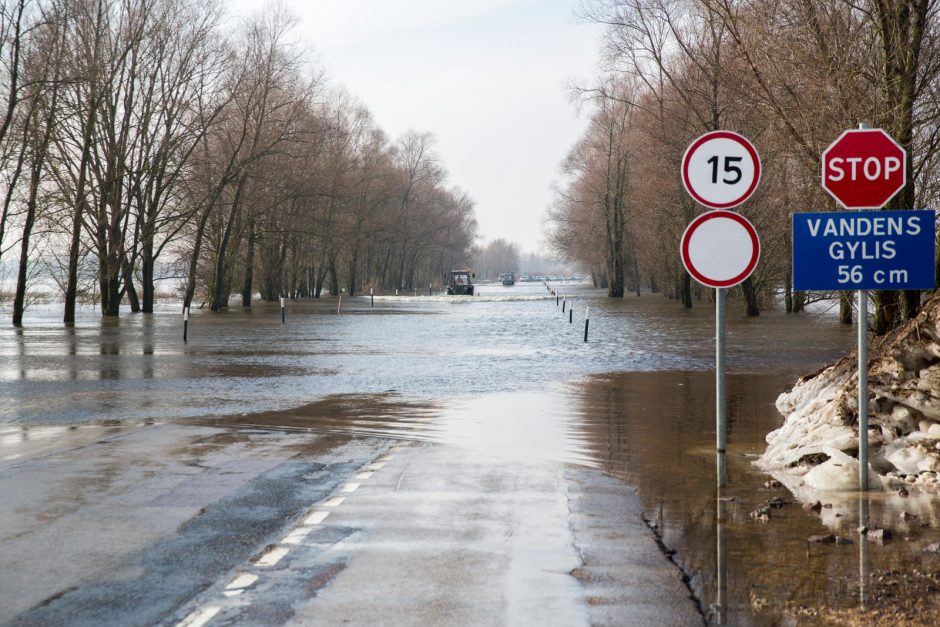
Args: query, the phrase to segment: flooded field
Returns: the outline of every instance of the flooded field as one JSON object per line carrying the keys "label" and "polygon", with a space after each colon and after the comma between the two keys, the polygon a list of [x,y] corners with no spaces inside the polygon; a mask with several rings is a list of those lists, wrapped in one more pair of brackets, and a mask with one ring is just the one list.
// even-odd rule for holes
{"label": "flooded field", "polygon": [[[897,581],[885,582],[883,572],[938,571],[940,557],[923,555],[923,544],[940,540],[930,500],[871,498],[869,516],[896,530],[895,541],[882,545],[857,542],[858,502],[854,495],[833,495],[821,513],[806,511],[788,491],[764,485],[771,478],[755,470],[751,460],[764,449],[764,436],[783,422],[772,403],[798,377],[851,350],[855,335],[828,314],[789,316],[771,311],[754,320],[743,317],[739,303],[730,303],[728,327],[729,481],[722,495],[716,492],[714,447],[713,308],[704,301],[688,312],[661,296],[628,297],[613,303],[585,286],[558,286],[574,307],[573,322],[542,285],[484,286],[477,298],[412,295],[345,299],[339,316],[335,299],[289,304],[285,325],[275,304],[217,314],[198,312],[191,317],[188,343],[183,344],[181,317],[169,306],[152,317],[127,315],[109,322],[86,309],[74,331],[62,328],[56,307],[31,310],[23,331],[0,326],[0,448],[0,459],[20,443],[88,425],[166,420],[250,425],[443,442],[512,456],[557,460],[600,468],[637,488],[649,521],[690,579],[689,584],[710,621],[741,625],[815,622],[814,606],[849,608],[876,601]],[[754,521],[749,514],[775,496],[784,502],[767,524]],[[810,536],[832,533],[854,540],[852,545],[807,543]],[[583,342],[584,311],[591,306],[590,342]],[[897,523],[901,509],[918,516],[915,522]]]}

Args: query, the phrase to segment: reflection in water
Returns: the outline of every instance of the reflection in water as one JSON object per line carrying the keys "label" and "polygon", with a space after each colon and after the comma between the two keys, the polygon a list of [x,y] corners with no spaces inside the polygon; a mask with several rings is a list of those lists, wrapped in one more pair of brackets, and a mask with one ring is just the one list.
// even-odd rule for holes
{"label": "reflection in water", "polygon": [[[581,400],[573,424],[582,431],[586,454],[594,457],[604,468],[637,488],[649,520],[654,520],[666,546],[677,552],[675,559],[690,576],[690,585],[705,607],[712,606],[712,622],[735,625],[786,624],[790,622],[815,624],[811,615],[801,615],[801,606],[851,608],[872,598],[870,570],[913,572],[932,568],[921,551],[927,543],[940,541],[936,527],[899,523],[899,507],[920,513],[912,494],[900,506],[896,495],[871,493],[859,502],[857,493],[824,495],[821,513],[807,510],[786,490],[773,483],[751,463],[765,447],[763,436],[782,421],[772,403],[788,382],[778,375],[730,375],[727,380],[729,423],[727,460],[728,486],[716,488],[714,413],[705,411],[715,381],[709,373],[627,373],[592,378],[572,391]],[[899,530],[911,541],[881,544],[867,542],[855,532],[861,521],[872,521],[879,526]],[[837,522],[839,534],[853,544],[819,544],[807,542],[810,537],[830,533],[827,515]],[[760,523],[749,515],[773,502],[768,523]]]}
{"label": "reflection in water", "polygon": [[[859,606],[864,610],[867,606],[869,581],[868,562],[868,542],[860,536],[859,547],[858,583],[859,595]],[[858,495],[858,524],[859,528],[866,527],[869,523],[869,503],[868,494],[861,490]]]}
{"label": "reflection in water", "polygon": [[[727,564],[725,538],[725,520],[723,486],[719,485],[717,489],[716,504],[716,581],[716,621],[718,625],[727,625]],[[719,453],[720,458],[725,456]]]}

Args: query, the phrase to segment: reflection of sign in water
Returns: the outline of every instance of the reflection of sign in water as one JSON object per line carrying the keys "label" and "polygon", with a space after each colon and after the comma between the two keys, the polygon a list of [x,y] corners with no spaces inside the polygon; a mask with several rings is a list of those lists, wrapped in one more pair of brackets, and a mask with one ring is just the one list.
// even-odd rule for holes
{"label": "reflection of sign in water", "polygon": [[817,213],[799,213],[793,215],[793,288],[799,290],[930,289],[934,288],[935,210],[919,210],[915,211],[877,211]]}

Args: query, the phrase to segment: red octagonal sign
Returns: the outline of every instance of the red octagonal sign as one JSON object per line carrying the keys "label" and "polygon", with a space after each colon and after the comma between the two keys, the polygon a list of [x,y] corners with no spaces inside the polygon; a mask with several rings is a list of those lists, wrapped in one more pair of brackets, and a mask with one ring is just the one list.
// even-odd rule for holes
{"label": "red octagonal sign", "polygon": [[855,129],[846,131],[822,153],[822,187],[847,209],[877,209],[882,207],[906,185],[906,151],[882,129]]}

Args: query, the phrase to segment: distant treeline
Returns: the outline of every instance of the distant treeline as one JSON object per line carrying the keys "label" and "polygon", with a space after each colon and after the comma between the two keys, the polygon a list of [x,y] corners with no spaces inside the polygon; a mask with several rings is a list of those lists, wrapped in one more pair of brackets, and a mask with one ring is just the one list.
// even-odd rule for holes
{"label": "distant treeline", "polygon": [[54,280],[64,300],[64,322],[73,324],[77,300],[97,300],[104,316],[117,316],[122,299],[134,311],[153,312],[155,267],[173,267],[184,306],[227,307],[231,294],[240,292],[244,306],[259,292],[263,298],[319,296],[322,291],[356,293],[366,286],[389,289],[439,282],[443,272],[468,263],[476,229],[472,200],[462,191],[449,187],[431,135],[411,131],[393,142],[375,124],[366,108],[339,88],[328,85],[303,46],[292,38],[293,19],[274,6],[235,27],[216,0],[3,0],[0,29],[0,258],[17,257],[12,322],[21,325],[32,279]]}
{"label": "distant treeline", "polygon": [[[701,209],[684,190],[679,176],[682,156],[693,139],[712,129],[739,131],[757,146],[763,163],[761,183],[754,197],[738,209],[757,227],[762,241],[761,261],[754,275],[737,288],[748,314],[757,315],[762,305],[781,296],[787,311],[800,311],[810,298],[839,298],[842,321],[852,322],[851,304],[846,295],[795,293],[792,285],[790,213],[837,208],[821,187],[820,162],[822,151],[844,131],[864,122],[884,129],[908,151],[907,186],[885,209],[934,208],[940,195],[940,44],[937,0],[586,0],[584,17],[607,26],[603,51],[605,78],[579,93],[592,110],[591,125],[563,164],[566,176],[551,212],[553,248],[566,259],[591,267],[615,298],[644,287],[663,292],[691,308],[695,286],[681,264],[677,248],[683,230]],[[920,292],[875,291],[875,329],[880,335],[919,311]]]}

